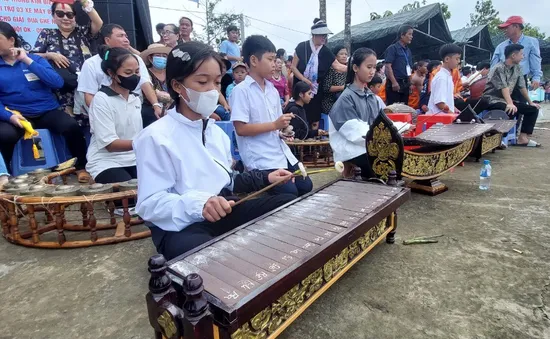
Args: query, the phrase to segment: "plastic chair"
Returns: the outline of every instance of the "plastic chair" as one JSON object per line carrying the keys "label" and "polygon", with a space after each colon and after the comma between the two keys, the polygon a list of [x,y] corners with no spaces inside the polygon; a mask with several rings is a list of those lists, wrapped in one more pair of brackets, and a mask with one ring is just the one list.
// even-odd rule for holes
{"label": "plastic chair", "polygon": [[218,121],[214,123],[217,125],[229,136],[231,144],[231,152],[233,159],[237,161],[242,159],[241,158],[239,153],[238,146],[236,140],[236,134],[234,128],[233,122],[229,121]]}
{"label": "plastic chair", "polygon": [[34,170],[44,168],[51,168],[56,166],[60,163],[55,144],[54,138],[48,129],[37,129],[39,136],[34,139],[36,140],[40,139],[39,146],[42,150],[44,159],[40,160],[36,160],[34,159],[32,150],[33,140],[27,140],[21,139],[15,146],[11,164],[13,176],[15,176],[27,173]]}
{"label": "plastic chair", "polygon": [[[65,138],[61,135],[57,134],[53,134],[53,138],[57,156],[60,163],[67,161],[73,157],[66,143]],[[90,127],[88,126],[82,126],[81,129],[86,141],[86,145],[88,148],[91,140]]]}
{"label": "plastic chair", "polygon": [[458,114],[450,113],[437,113],[435,114],[426,114],[418,115],[417,118],[416,133],[419,134],[419,131],[424,131],[428,129],[434,125],[438,123],[446,124],[450,124],[454,122],[458,116]]}

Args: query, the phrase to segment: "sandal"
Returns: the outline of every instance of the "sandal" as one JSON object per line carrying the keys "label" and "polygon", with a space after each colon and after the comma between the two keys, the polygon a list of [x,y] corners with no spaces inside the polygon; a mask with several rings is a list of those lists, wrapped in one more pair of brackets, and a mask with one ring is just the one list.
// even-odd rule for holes
{"label": "sandal", "polygon": [[79,183],[89,183],[91,179],[91,175],[86,171],[84,170],[80,170],[76,172],[76,173],[78,180]]}
{"label": "sandal", "polygon": [[542,145],[533,140],[529,140],[528,143],[522,144],[516,144],[513,146],[526,147],[541,147]]}

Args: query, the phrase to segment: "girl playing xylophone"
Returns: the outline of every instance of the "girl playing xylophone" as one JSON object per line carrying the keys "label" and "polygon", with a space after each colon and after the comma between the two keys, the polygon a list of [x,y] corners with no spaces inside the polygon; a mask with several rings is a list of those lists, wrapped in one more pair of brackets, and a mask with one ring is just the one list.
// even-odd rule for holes
{"label": "girl playing xylophone", "polygon": [[292,174],[286,170],[280,169],[270,173],[254,170],[241,174],[234,173],[231,168],[232,163],[229,137],[209,117],[217,107],[223,63],[219,55],[208,46],[199,42],[187,42],[176,47],[168,54],[167,75],[168,90],[175,103],[166,116],[153,123],[134,140],[138,173],[138,199],[136,211],[150,226],[153,240],[158,252],[171,259],[272,210],[294,199],[294,195],[274,195],[246,201],[236,207],[232,194],[256,191],[274,182],[291,180]]}
{"label": "girl playing xylophone", "polygon": [[[338,99],[329,114],[329,128],[330,144],[333,150],[334,161],[349,161],[362,169],[362,177],[367,179],[375,176],[366,157],[365,137],[369,129],[381,110],[380,105],[375,95],[367,86],[374,76],[376,71],[377,57],[375,52],[368,48],[359,48],[354,53],[348,65],[347,80],[347,87]],[[407,123],[393,122],[397,129],[403,132],[409,129],[411,125]]]}

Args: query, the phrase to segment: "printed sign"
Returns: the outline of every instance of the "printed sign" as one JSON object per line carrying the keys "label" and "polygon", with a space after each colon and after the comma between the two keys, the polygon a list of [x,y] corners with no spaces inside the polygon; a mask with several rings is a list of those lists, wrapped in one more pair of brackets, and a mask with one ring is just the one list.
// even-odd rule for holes
{"label": "printed sign", "polygon": [[53,23],[51,12],[51,0],[0,0],[0,20],[9,23],[16,31],[22,39],[23,43],[23,47],[27,50],[31,49],[34,45],[40,31],[44,28],[53,28],[57,26]]}

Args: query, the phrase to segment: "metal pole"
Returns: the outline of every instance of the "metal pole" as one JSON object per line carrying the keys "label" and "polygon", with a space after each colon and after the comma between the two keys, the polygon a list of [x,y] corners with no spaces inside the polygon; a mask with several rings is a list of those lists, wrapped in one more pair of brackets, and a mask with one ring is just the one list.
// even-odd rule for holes
{"label": "metal pole", "polygon": [[206,25],[205,27],[207,35],[207,43],[210,44],[210,38],[209,23],[210,19],[209,8],[209,1],[207,0],[205,0],[206,14]]}
{"label": "metal pole", "polygon": [[245,25],[244,16],[242,13],[240,16],[240,32],[241,40],[244,41],[246,37],[245,32]]}
{"label": "metal pole", "polygon": [[466,64],[466,44],[464,44],[463,47],[463,60],[462,65],[465,66]]}

